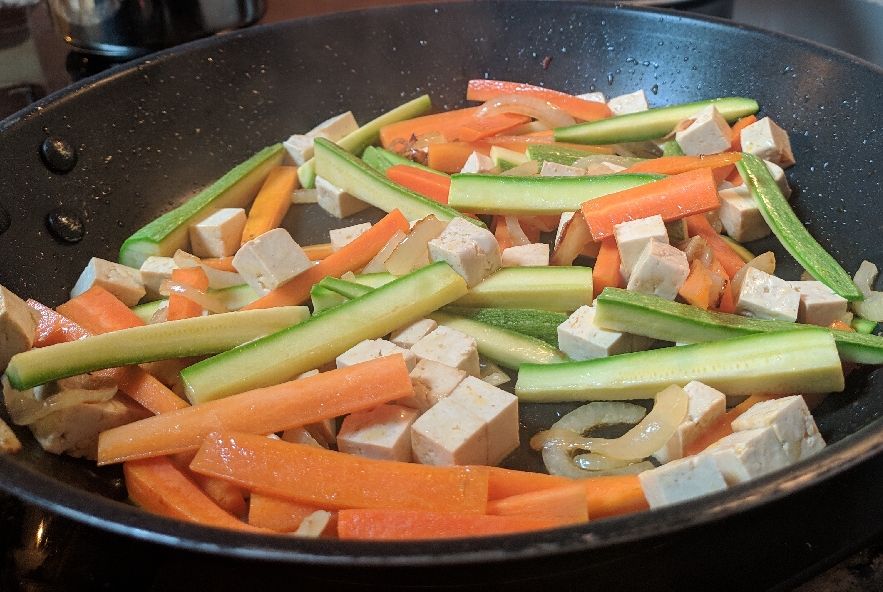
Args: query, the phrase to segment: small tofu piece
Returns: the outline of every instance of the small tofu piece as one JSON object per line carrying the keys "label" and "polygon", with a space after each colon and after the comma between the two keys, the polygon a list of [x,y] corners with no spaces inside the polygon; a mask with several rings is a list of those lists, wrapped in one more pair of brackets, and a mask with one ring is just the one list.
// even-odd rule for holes
{"label": "small tofu piece", "polygon": [[626,94],[611,98],[607,102],[608,107],[610,108],[614,115],[620,115],[639,112],[649,110],[649,104],[645,93],[642,88],[632,93]]}
{"label": "small tofu piece", "polygon": [[409,349],[420,340],[438,327],[438,323],[432,319],[420,318],[392,332],[390,335],[389,341],[402,348]]}
{"label": "small tofu piece", "polygon": [[836,320],[840,320],[847,312],[848,303],[846,299],[838,295],[821,281],[791,281],[790,285],[798,292],[800,299],[796,322],[827,327]]}
{"label": "small tofu piece", "polygon": [[614,226],[614,234],[621,259],[622,265],[626,278],[630,277],[636,263],[647,244],[654,239],[662,243],[669,244],[669,239],[666,227],[661,215],[657,215],[620,223]]}
{"label": "small tofu piece", "polygon": [[502,251],[501,261],[503,267],[532,266],[549,266],[550,246],[545,243],[530,243],[532,244],[513,246]]}
{"label": "small tofu piece", "polygon": [[685,154],[690,156],[708,154],[717,154],[730,148],[732,137],[732,129],[714,105],[709,105],[692,117],[693,121],[686,129],[676,132],[675,139]]}
{"label": "small tofu piece", "polygon": [[310,189],[295,189],[292,193],[292,204],[303,204],[318,203],[318,190],[314,187]]}
{"label": "small tofu piece", "polygon": [[484,173],[489,171],[495,167],[495,163],[491,157],[474,151],[467,159],[461,169],[460,173],[473,174]]}
{"label": "small tofu piece", "polygon": [[768,117],[764,117],[758,121],[742,129],[740,138],[743,151],[774,163],[783,168],[787,168],[796,162],[794,158],[787,132],[779,126]]}
{"label": "small tofu piece", "polygon": [[481,228],[462,218],[457,217],[450,221],[440,235],[428,242],[430,257],[433,262],[445,261],[460,275],[465,279],[468,286],[472,287],[502,266],[499,244],[493,234],[485,228]]}
{"label": "small tofu piece", "polygon": [[717,464],[726,482],[730,486],[747,481],[787,466],[791,463],[772,427],[759,428],[735,432],[723,438],[708,448],[702,455],[710,455]]}
{"label": "small tofu piece", "polygon": [[819,452],[826,445],[802,396],[795,395],[758,403],[732,422],[732,427],[735,432],[765,427],[771,427],[791,462],[796,462]]}
{"label": "small tofu piece", "polygon": [[592,92],[584,93],[576,96],[579,98],[590,101],[602,103],[607,103],[604,93],[599,91],[594,91]]}
{"label": "small tofu piece", "polygon": [[786,199],[790,198],[792,191],[786,177],[782,167],[772,162],[765,160],[764,162],[774,179],[783,195]]}
{"label": "small tofu piece", "polygon": [[639,473],[638,477],[647,500],[651,508],[655,508],[695,498],[726,489],[727,484],[716,462],[710,455],[701,454],[673,461],[656,468]]}
{"label": "small tofu piece", "polygon": [[754,199],[744,184],[736,187],[723,189],[718,191],[721,201],[721,205],[718,211],[719,218],[727,235],[739,242],[747,242],[759,239],[771,234],[771,230],[762,215]]}
{"label": "small tofu piece", "polygon": [[146,295],[146,290],[141,280],[141,271],[121,264],[98,258],[92,257],[72,289],[70,294],[72,298],[86,291],[94,285],[99,285],[113,294],[129,307],[136,305],[142,297]]}
{"label": "small tofu piece", "polygon": [[425,412],[440,401],[450,395],[453,391],[469,374],[464,371],[433,360],[424,358],[419,360],[410,374],[414,393],[408,397],[398,400],[397,403]]}
{"label": "small tofu piece", "polygon": [[594,320],[596,310],[594,306],[584,305],[572,314],[565,322],[558,326],[558,335],[559,349],[575,361],[589,360],[646,349],[650,344],[652,340],[642,336],[606,330],[595,325]]}
{"label": "small tofu piece", "polygon": [[675,247],[652,239],[645,247],[635,264],[627,284],[627,289],[658,296],[668,300],[674,300],[681,286],[689,274],[689,265],[686,254]]}
{"label": "small tofu piece", "polygon": [[179,267],[172,257],[153,256],[149,256],[140,267],[140,277],[146,291],[146,295],[150,301],[162,298],[159,292],[159,288],[163,281],[171,279],[172,271]]}
{"label": "small tofu piece", "polygon": [[245,210],[241,208],[221,208],[204,219],[189,227],[189,234],[192,253],[198,257],[226,257],[234,254],[240,246],[242,235],[246,222]]}
{"label": "small tofu piece", "polygon": [[0,373],[5,370],[12,356],[30,349],[34,342],[36,329],[41,317],[39,312],[27,305],[25,301],[7,288],[0,286]]}
{"label": "small tofu piece", "polygon": [[519,427],[518,400],[516,396],[472,376],[466,376],[447,398],[469,409],[484,420],[487,426],[487,463],[495,467],[519,446]]}
{"label": "small tofu piece", "polygon": [[313,140],[317,137],[322,137],[335,142],[358,129],[358,125],[351,112],[347,111],[324,121],[305,134],[294,134],[287,140],[282,143],[296,166],[300,166],[313,157]]}
{"label": "small tofu piece", "polygon": [[367,222],[343,228],[330,230],[329,234],[333,252],[336,252],[354,240],[364,232],[371,228],[371,224]]}
{"label": "small tofu piece", "polygon": [[585,176],[587,173],[586,169],[573,166],[571,166],[549,161],[544,161],[540,170],[540,176],[548,177],[581,176]]}
{"label": "small tofu piece", "polygon": [[315,181],[316,195],[316,203],[327,212],[338,218],[345,218],[369,208],[369,204],[355,197],[321,177],[316,177]]}
{"label": "small tofu piece", "polygon": [[787,281],[750,266],[746,271],[735,305],[735,314],[756,318],[772,320],[796,321],[800,302],[800,294]]}
{"label": "small tofu piece", "polygon": [[623,171],[626,167],[616,164],[604,161],[605,162],[593,163],[588,166],[585,173],[590,176],[597,176],[614,174]]}
{"label": "small tofu piece", "polygon": [[698,381],[691,381],[682,389],[688,394],[688,406],[687,415],[668,442],[660,450],[653,454],[654,458],[661,463],[666,463],[683,457],[684,448],[691,443],[726,412],[726,396],[721,392]]}
{"label": "small tofu piece", "polygon": [[232,261],[233,266],[258,295],[264,295],[311,267],[312,263],[304,251],[284,228],[276,228],[254,238],[240,247]]}
{"label": "small tofu piece", "polygon": [[384,339],[378,339],[372,340],[368,339],[359,343],[343,353],[336,358],[336,365],[338,369],[351,366],[359,363],[379,358],[397,354],[402,355],[409,372],[413,370],[417,362],[417,356],[409,350],[400,347]]}
{"label": "small tofu piece", "polygon": [[355,412],[346,416],[343,421],[337,437],[338,450],[342,452],[373,459],[407,462],[412,462],[411,437],[411,427],[418,416],[417,410],[397,405],[381,405],[370,410]]}
{"label": "small tofu piece", "polygon": [[438,327],[417,342],[410,350],[417,358],[433,360],[454,368],[462,370],[471,376],[480,377],[480,368],[477,347],[474,339],[462,332],[442,325]]}
{"label": "small tofu piece", "polygon": [[416,462],[423,464],[440,466],[461,465],[487,465],[488,438],[486,422],[471,410],[448,398],[444,398],[418,418],[411,426],[411,439],[413,455]]}

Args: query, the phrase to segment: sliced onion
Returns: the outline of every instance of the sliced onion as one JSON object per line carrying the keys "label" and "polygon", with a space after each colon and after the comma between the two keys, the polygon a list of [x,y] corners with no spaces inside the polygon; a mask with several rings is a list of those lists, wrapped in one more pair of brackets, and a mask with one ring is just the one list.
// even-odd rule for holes
{"label": "sliced onion", "polygon": [[863,301],[851,303],[853,311],[861,317],[872,321],[879,322],[883,321],[883,292],[874,291],[872,288],[878,274],[878,270],[875,264],[868,261],[863,261],[853,279],[856,285],[865,297]]}
{"label": "sliced onion", "polygon": [[38,387],[21,391],[13,389],[4,374],[2,379],[4,400],[11,420],[18,425],[29,425],[55,412],[83,403],[97,403],[106,401],[112,398],[117,392],[117,384],[112,380],[105,380],[98,384],[88,384],[97,388],[64,388],[57,383],[50,383],[42,385],[42,389]]}
{"label": "sliced onion", "polygon": [[446,223],[437,219],[434,215],[429,215],[415,223],[408,235],[397,245],[385,263],[386,270],[396,276],[401,276],[429,263],[428,242],[441,234],[446,227]]}
{"label": "sliced onion", "polygon": [[590,245],[594,243],[590,230],[581,212],[578,211],[566,221],[557,238],[550,260],[550,266],[568,266]]}
{"label": "sliced onion", "polygon": [[571,126],[576,124],[576,120],[561,109],[541,99],[519,94],[508,94],[499,96],[484,103],[477,113],[477,117],[485,117],[502,113],[515,113],[532,117],[553,128]]}
{"label": "sliced onion", "polygon": [[377,273],[386,271],[385,263],[395,248],[407,236],[403,231],[397,230],[382,248],[366,266],[362,272],[366,274],[371,273]]}
{"label": "sliced onion", "polygon": [[576,409],[565,415],[551,426],[553,430],[564,429],[573,431],[580,435],[584,434],[594,427],[605,425],[630,424],[637,424],[646,416],[647,410],[642,406],[625,402],[592,402]]}
{"label": "sliced onion", "polygon": [[501,368],[493,362],[484,359],[480,359],[480,376],[483,381],[494,386],[498,386],[511,381],[511,377]]}
{"label": "sliced onion", "polygon": [[522,229],[518,219],[516,216],[505,216],[504,219],[508,232],[510,241],[512,242],[513,246],[521,246],[531,244],[531,242]]}
{"label": "sliced onion", "polygon": [[215,269],[207,265],[203,264],[200,258],[196,256],[179,249],[173,256],[173,260],[178,267],[185,268],[199,266],[204,270],[209,280],[209,289],[218,289],[241,285],[246,283],[240,274],[232,272]]}
{"label": "sliced onion", "polygon": [[159,290],[160,295],[164,296],[168,296],[172,293],[178,294],[194,302],[199,305],[204,309],[214,313],[220,313],[229,312],[228,308],[216,298],[196,288],[189,284],[172,280],[164,280],[161,284]]}
{"label": "sliced onion", "polygon": [[749,268],[754,268],[769,274],[773,276],[776,266],[776,260],[773,251],[768,251],[757,256],[745,264],[734,276],[731,281],[732,294],[734,298],[738,298],[742,283]]}
{"label": "sliced onion", "polygon": [[539,174],[539,162],[535,160],[528,160],[512,168],[498,173],[502,176],[511,176],[520,177],[535,176]]}

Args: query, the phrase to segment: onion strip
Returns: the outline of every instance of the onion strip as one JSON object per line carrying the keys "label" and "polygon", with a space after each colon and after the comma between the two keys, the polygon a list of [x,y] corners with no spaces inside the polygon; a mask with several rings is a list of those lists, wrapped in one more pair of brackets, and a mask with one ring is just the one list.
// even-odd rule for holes
{"label": "onion strip", "polygon": [[168,296],[173,292],[198,304],[204,309],[214,313],[221,313],[230,312],[228,308],[216,298],[188,284],[169,279],[163,281],[160,286],[159,293],[163,296]]}
{"label": "onion strip", "polygon": [[505,113],[514,113],[531,117],[553,128],[571,126],[576,124],[576,120],[561,109],[541,99],[519,94],[508,94],[499,96],[484,103],[476,114],[477,117],[485,117]]}

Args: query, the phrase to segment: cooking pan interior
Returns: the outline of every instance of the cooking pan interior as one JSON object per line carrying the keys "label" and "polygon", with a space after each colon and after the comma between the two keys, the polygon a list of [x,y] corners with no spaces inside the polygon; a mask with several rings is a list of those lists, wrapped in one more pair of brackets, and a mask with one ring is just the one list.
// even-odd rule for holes
{"label": "cooking pan interior", "polygon": [[[563,2],[471,2],[378,9],[255,28],[183,46],[89,80],[0,123],[0,207],[10,223],[0,237],[0,283],[20,294],[54,306],[63,301],[90,256],[114,259],[123,239],[155,216],[175,206],[260,149],[348,109],[362,122],[426,92],[439,110],[463,106],[466,80],[483,77],[523,81],[572,92],[602,91],[609,97],[643,88],[654,106],[732,95],[756,97],[762,109],[789,132],[798,164],[788,171],[793,206],[812,234],[851,272],[866,258],[883,266],[877,159],[883,148],[878,109],[883,90],[883,71],[842,54],[792,38],[671,12]],[[852,373],[845,392],[830,397],[816,415],[822,434],[832,446],[812,462],[692,504],[539,534],[467,541],[441,541],[402,545],[370,545],[222,533],[149,515],[126,504],[120,469],[44,454],[24,430],[17,431],[27,445],[23,453],[0,460],[1,487],[21,497],[99,527],[165,544],[212,553],[299,563],[417,565],[496,561],[594,550],[602,562],[610,548],[662,536],[685,536],[684,529],[736,514],[797,489],[815,487],[878,451],[883,394],[873,368]],[[340,223],[314,207],[294,206],[284,222],[302,243],[325,242],[327,229]],[[46,214],[61,207],[80,216],[87,232],[77,244],[61,242],[47,231]],[[48,136],[73,145],[78,161],[69,173],[52,172],[40,157],[40,146]],[[522,440],[551,423],[562,407],[524,406]],[[783,277],[796,280],[801,270],[773,239],[749,245],[753,251],[775,250]],[[539,457],[524,447],[506,462],[518,468],[539,468]]]}

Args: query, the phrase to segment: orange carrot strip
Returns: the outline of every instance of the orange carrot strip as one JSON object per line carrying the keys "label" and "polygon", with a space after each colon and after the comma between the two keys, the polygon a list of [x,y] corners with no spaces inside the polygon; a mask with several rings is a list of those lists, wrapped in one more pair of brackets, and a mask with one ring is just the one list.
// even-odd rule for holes
{"label": "orange carrot strip", "polygon": [[489,477],[488,492],[488,501],[494,501],[513,496],[561,486],[574,482],[565,477],[527,471],[522,471],[491,466],[482,468],[488,472]]}
{"label": "orange carrot strip", "polygon": [[88,336],[89,332],[79,325],[50,308],[35,300],[29,298],[27,305],[41,314],[35,333],[34,347],[43,347],[63,342],[72,341]]}
{"label": "orange carrot strip", "polygon": [[637,475],[619,475],[615,476],[600,476],[581,480],[586,489],[587,504],[589,516],[592,520],[644,510],[649,508]]}
{"label": "orange carrot strip", "polygon": [[98,334],[145,325],[144,321],[115,296],[101,286],[95,285],[84,292],[57,307],[57,312],[65,317],[78,324],[92,334]]}
{"label": "orange carrot strip", "polygon": [[330,509],[357,508],[394,508],[484,514],[487,503],[487,472],[456,466],[435,466],[371,459],[338,452],[314,446],[292,443],[251,434],[227,432],[213,434],[206,438],[191,466],[194,471],[223,478],[254,491]]}
{"label": "orange carrot strip", "polygon": [[499,246],[500,252],[504,251],[504,250],[513,246],[508,228],[506,224],[503,216],[494,216],[494,221],[495,225],[494,230],[494,234]]}
{"label": "orange carrot strip", "polygon": [[232,264],[233,258],[235,256],[230,255],[230,256],[214,258],[201,258],[200,262],[207,266],[220,271],[238,272]]}
{"label": "orange carrot strip", "polygon": [[726,280],[723,292],[719,302],[716,307],[713,302],[708,306],[711,310],[733,314],[735,311],[735,304],[733,296],[731,283],[729,275],[720,262],[716,257],[712,257],[711,271],[716,274],[722,277]]}
{"label": "orange carrot strip", "polygon": [[414,136],[419,136],[432,132],[441,133],[449,142],[458,139],[462,128],[465,124],[477,121],[476,115],[481,107],[470,107],[421,116],[387,125],[380,129],[380,143],[385,148],[389,148],[392,143],[397,140],[409,140]]}
{"label": "orange carrot strip", "polygon": [[127,366],[102,370],[97,374],[108,374],[115,379],[120,390],[132,399],[156,415],[190,407],[189,404],[149,373],[137,366]]}
{"label": "orange carrot strip", "polygon": [[697,259],[691,262],[689,274],[684,282],[678,290],[678,294],[691,305],[704,310],[708,309],[710,301],[710,290],[712,283],[712,278],[707,268]]}
{"label": "orange carrot strip", "polygon": [[292,202],[292,193],[298,186],[297,167],[280,165],[271,169],[268,175],[251,206],[242,235],[241,245],[268,231],[279,227]]}
{"label": "orange carrot strip", "polygon": [[[168,321],[178,320],[202,316],[203,310],[202,306],[198,303],[180,294],[172,292],[169,297],[167,316]],[[177,268],[172,271],[171,279],[183,283],[188,284],[199,290],[204,291],[208,289],[209,280],[207,274],[200,266],[185,268]]]}
{"label": "orange carrot strip", "polygon": [[387,178],[403,186],[442,204],[447,204],[451,183],[450,177],[424,169],[404,164],[390,166],[386,171]]}
{"label": "orange carrot strip", "polygon": [[715,258],[720,262],[727,274],[728,278],[732,278],[745,264],[741,258],[720,236],[711,225],[704,214],[689,215],[686,218],[688,233],[691,236],[700,236],[705,240],[707,245],[713,249]]}
{"label": "orange carrot strip", "polygon": [[447,142],[430,144],[427,148],[427,165],[431,168],[446,173],[457,173],[462,169],[470,155],[474,152],[478,152],[487,156],[490,152],[491,145],[485,142]]}
{"label": "orange carrot strip", "polygon": [[531,121],[531,118],[523,115],[512,113],[500,113],[500,114],[484,117],[476,117],[474,120],[464,123],[460,130],[459,137],[460,140],[469,142],[478,140],[504,132]]}
{"label": "orange carrot strip", "polygon": [[404,540],[450,538],[494,535],[545,529],[557,526],[554,522],[527,519],[517,516],[474,515],[445,512],[431,512],[397,509],[350,509],[340,511],[338,517],[338,535],[340,539],[371,540]]}
{"label": "orange carrot strip", "polygon": [[143,508],[158,514],[211,526],[254,532],[267,532],[238,520],[219,507],[164,456],[145,460],[127,462],[123,467],[126,485],[130,498]]}
{"label": "orange carrot strip", "polygon": [[741,186],[744,182],[738,170],[734,166],[734,169],[723,179],[731,183],[735,186]]}
{"label": "orange carrot strip", "polygon": [[719,154],[692,156],[667,156],[643,161],[626,168],[622,173],[651,173],[673,175],[702,168],[713,169],[734,164],[741,159],[741,153],[725,152]]}
{"label": "orange carrot strip", "polygon": [[99,437],[98,464],[108,464],[132,459],[176,453],[198,448],[209,433],[220,430],[240,431],[264,435],[370,408],[397,398],[414,394],[402,355],[394,355],[369,361],[268,387],[260,388],[132,423],[105,431]]}
{"label": "orange carrot strip", "polygon": [[730,149],[735,152],[742,152],[741,139],[741,133],[744,128],[752,124],[757,122],[757,117],[754,115],[750,115],[740,119],[731,126],[732,134],[733,132]]}
{"label": "orange carrot strip", "polygon": [[544,521],[552,521],[559,525],[566,525],[587,522],[589,518],[587,507],[586,488],[582,483],[572,482],[557,487],[520,494],[489,502],[486,514],[493,515],[518,516],[523,518]]}
{"label": "orange carrot strip", "polygon": [[513,94],[523,94],[541,99],[561,109],[573,117],[585,121],[593,121],[613,116],[607,104],[579,98],[573,95],[545,88],[522,83],[481,79],[469,80],[467,91],[467,100],[484,102],[502,95]]}
{"label": "orange carrot strip", "polygon": [[248,515],[248,523],[256,527],[269,529],[277,532],[288,533],[297,531],[304,519],[316,511],[322,509],[314,505],[304,504],[256,492],[252,492],[250,497]]}
{"label": "orange carrot strip", "polygon": [[314,284],[327,276],[339,277],[349,271],[358,271],[370,262],[396,231],[408,232],[409,223],[399,210],[395,209],[354,240],[305,271],[242,309],[245,310],[302,304],[308,299],[310,290]]}
{"label": "orange carrot strip", "polygon": [[732,172],[737,170],[735,165],[731,165],[733,164],[714,168],[712,170],[716,186],[718,186],[730,176]]}
{"label": "orange carrot strip", "polygon": [[248,505],[241,489],[235,485],[220,479],[196,473],[190,470],[189,465],[195,456],[196,451],[188,451],[168,457],[181,472],[192,481],[221,508],[230,514],[238,518],[244,518],[248,511]]}
{"label": "orange carrot strip", "polygon": [[334,252],[331,243],[323,243],[321,244],[310,245],[302,247],[305,253],[311,261],[321,261],[330,255]]}
{"label": "orange carrot strip", "polygon": [[691,456],[699,453],[703,451],[709,446],[724,437],[733,433],[731,425],[733,421],[754,405],[762,401],[778,398],[785,395],[752,395],[728,411],[714,423],[711,425],[692,442],[684,447],[684,456]]}
{"label": "orange carrot strip", "polygon": [[605,287],[609,287],[625,288],[626,282],[621,271],[621,258],[615,238],[611,237],[602,241],[592,272],[593,286],[593,298],[598,296]]}
{"label": "orange carrot strip", "polygon": [[709,211],[720,206],[720,201],[712,173],[709,169],[697,169],[668,177],[637,187],[599,197],[583,203],[581,207],[583,214],[596,241],[613,235],[614,226],[619,223],[660,214],[666,222]]}
{"label": "orange carrot strip", "polygon": [[855,329],[849,325],[838,319],[834,321],[829,325],[829,329],[834,329],[848,331],[855,331]]}

